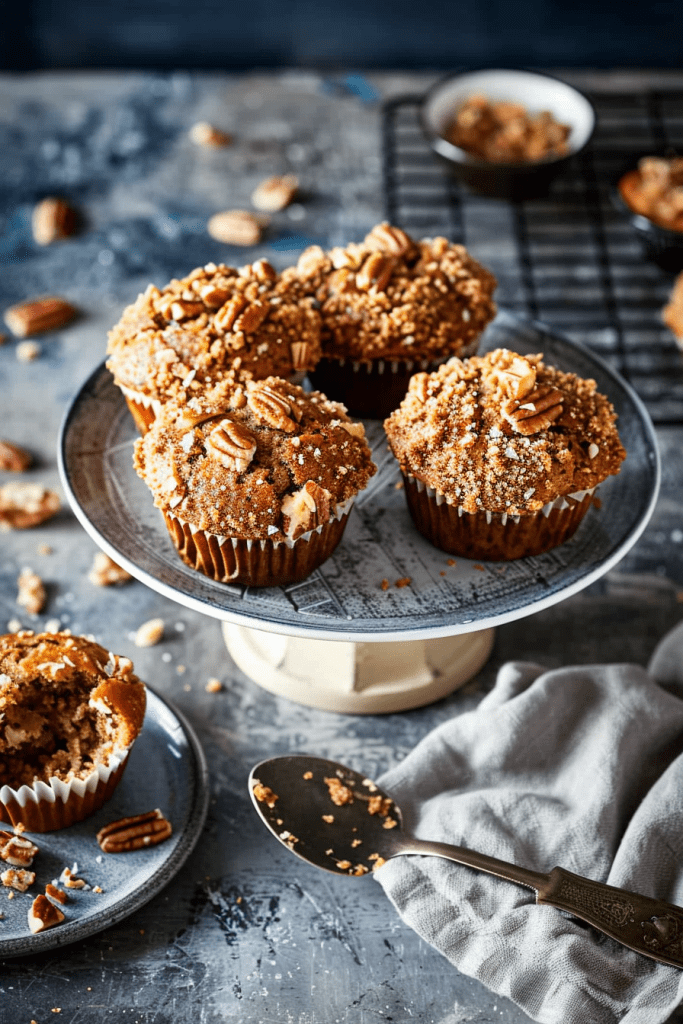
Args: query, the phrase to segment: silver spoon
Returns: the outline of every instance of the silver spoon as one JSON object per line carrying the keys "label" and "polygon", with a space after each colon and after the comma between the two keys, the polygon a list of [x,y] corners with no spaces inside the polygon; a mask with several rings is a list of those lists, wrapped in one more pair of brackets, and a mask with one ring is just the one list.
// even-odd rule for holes
{"label": "silver spoon", "polygon": [[305,755],[290,755],[262,761],[250,773],[249,790],[259,816],[279,841],[300,858],[324,870],[349,876],[365,876],[395,856],[410,854],[438,856],[536,890],[536,903],[553,906],[585,921],[634,951],[664,963],[683,969],[683,908],[585,878],[558,867],[547,873],[531,870],[458,846],[413,838],[403,831],[401,813],[391,797],[364,776],[336,762]]}

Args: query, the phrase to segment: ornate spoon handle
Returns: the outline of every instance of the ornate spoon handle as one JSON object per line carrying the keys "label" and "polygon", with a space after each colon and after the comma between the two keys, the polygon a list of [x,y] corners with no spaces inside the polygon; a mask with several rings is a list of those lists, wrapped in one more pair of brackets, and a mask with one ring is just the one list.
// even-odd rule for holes
{"label": "ornate spoon handle", "polygon": [[538,887],[537,903],[550,905],[580,918],[631,949],[659,961],[683,969],[683,909],[672,904],[588,879],[556,866],[547,876],[547,882]]}

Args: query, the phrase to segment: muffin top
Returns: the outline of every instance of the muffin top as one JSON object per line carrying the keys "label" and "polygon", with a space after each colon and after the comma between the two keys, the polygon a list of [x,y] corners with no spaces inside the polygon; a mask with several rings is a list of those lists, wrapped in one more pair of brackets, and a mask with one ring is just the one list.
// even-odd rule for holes
{"label": "muffin top", "polygon": [[283,272],[285,280],[298,280],[321,304],[324,355],[361,361],[379,358],[395,360],[435,360],[463,353],[478,337],[495,314],[497,308],[491,298],[497,283],[495,277],[475,260],[462,245],[452,245],[442,237],[415,242],[401,229],[382,223],[374,228],[361,243],[333,249],[326,253],[317,246],[304,251],[295,267]]}
{"label": "muffin top", "polygon": [[390,445],[403,470],[431,487],[468,512],[485,511],[521,515],[536,512],[557,497],[593,488],[610,474],[616,474],[626,454],[615,427],[616,414],[609,400],[597,391],[595,382],[545,365],[541,355],[521,356],[506,349],[498,349],[483,356],[451,360],[432,374],[420,373],[412,377],[406,398],[384,423]]}
{"label": "muffin top", "polygon": [[97,764],[106,764],[112,752],[120,754],[131,745],[142,727],[146,701],[144,684],[133,674],[133,664],[129,659],[115,655],[93,641],[66,633],[36,633],[24,631],[0,637],[0,785],[8,784],[14,788],[56,776],[64,781],[88,776]]}
{"label": "muffin top", "polygon": [[152,285],[127,309],[109,335],[107,366],[114,375],[117,384],[162,402],[189,397],[203,384],[214,382],[231,371],[248,372],[260,379],[275,374],[284,376],[314,367],[320,356],[320,316],[311,297],[305,295],[296,281],[285,282],[265,259],[238,269],[210,263],[191,272],[184,280],[173,280],[161,291]]}
{"label": "muffin top", "polygon": [[199,529],[221,536],[246,539],[294,540],[307,531],[327,522],[337,507],[366,486],[375,469],[361,423],[351,422],[343,405],[330,401],[318,392],[306,393],[301,388],[274,376],[262,381],[222,382],[185,404],[169,403],[146,436],[135,443],[135,469],[152,490],[156,506]]}

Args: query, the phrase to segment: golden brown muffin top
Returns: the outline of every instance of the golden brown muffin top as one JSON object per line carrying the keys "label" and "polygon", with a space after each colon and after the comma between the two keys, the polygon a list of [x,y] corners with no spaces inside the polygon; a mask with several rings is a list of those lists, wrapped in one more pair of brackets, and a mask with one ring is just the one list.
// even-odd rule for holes
{"label": "golden brown muffin top", "polygon": [[119,754],[133,742],[142,727],[146,702],[145,686],[134,674],[131,660],[111,653],[94,641],[64,632],[35,634],[29,630],[0,637],[0,785],[8,784],[14,788],[55,776],[64,780],[88,776],[96,764],[107,764],[109,756],[116,750]]}
{"label": "golden brown muffin top", "polygon": [[492,296],[497,283],[495,277],[475,260],[462,245],[452,245],[442,237],[416,242],[400,229],[383,223],[373,228],[362,243],[324,251],[317,246],[305,250],[295,267],[283,272],[285,280],[299,280],[320,303],[323,326],[323,355],[364,361],[379,358],[394,360],[435,360],[461,354],[474,343],[496,312]]}
{"label": "golden brown muffin top", "polygon": [[171,281],[162,291],[151,285],[124,312],[118,324],[109,332],[108,365],[118,384],[162,402],[190,397],[202,384],[214,382],[234,370],[261,378],[275,374],[287,377],[296,371],[314,368],[320,356],[320,316],[311,297],[306,297],[295,281],[285,282],[265,259],[238,269],[211,263],[192,271],[185,279]]}
{"label": "golden brown muffin top", "polygon": [[557,497],[593,488],[608,476],[617,473],[625,456],[615,425],[616,415],[610,401],[596,390],[596,383],[543,364],[542,355],[521,356],[506,349],[498,349],[484,356],[451,360],[432,374],[420,373],[412,377],[406,398],[384,423],[390,445],[403,470],[443,494],[468,512],[486,511],[518,515],[536,512]]}
{"label": "golden brown muffin top", "polygon": [[292,540],[329,520],[337,507],[366,486],[375,469],[361,423],[351,422],[343,405],[330,401],[318,392],[306,393],[301,388],[274,376],[262,381],[245,381],[237,386],[224,382],[184,405],[176,403],[166,406],[146,436],[135,443],[135,470],[153,491],[155,506],[196,527],[219,536],[248,539]]}

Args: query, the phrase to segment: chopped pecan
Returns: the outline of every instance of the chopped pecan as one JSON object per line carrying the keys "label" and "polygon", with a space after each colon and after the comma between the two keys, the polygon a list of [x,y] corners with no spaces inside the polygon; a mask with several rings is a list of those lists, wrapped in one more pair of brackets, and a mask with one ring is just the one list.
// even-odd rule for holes
{"label": "chopped pecan", "polygon": [[248,407],[257,417],[275,428],[291,433],[296,429],[296,422],[292,417],[295,411],[286,398],[270,387],[256,384],[248,388],[247,403]]}
{"label": "chopped pecan", "polygon": [[136,646],[142,648],[154,646],[160,642],[163,637],[164,631],[164,621],[160,618],[154,618],[143,623],[136,632],[134,641]]}
{"label": "chopped pecan", "polygon": [[94,557],[92,566],[87,578],[96,585],[104,587],[122,583],[132,579],[131,574],[121,567],[104,552],[98,550]]}
{"label": "chopped pecan", "polygon": [[36,877],[35,872],[29,871],[22,869],[15,869],[11,868],[6,870],[0,874],[0,880],[4,886],[14,889],[21,892],[26,892],[30,886],[34,883]]}
{"label": "chopped pecan", "polygon": [[24,868],[30,867],[35,856],[38,852],[38,847],[29,840],[4,831],[0,831],[0,859],[14,866]]}
{"label": "chopped pecan", "polygon": [[253,789],[254,795],[259,802],[265,802],[270,809],[274,808],[276,801],[280,798],[270,788],[257,781],[256,780]]}
{"label": "chopped pecan", "polygon": [[307,368],[308,360],[309,346],[307,342],[295,342],[290,345],[293,370],[302,370]]}
{"label": "chopped pecan", "polygon": [[281,508],[285,523],[284,534],[291,539],[296,539],[303,534],[316,527],[329,521],[331,514],[331,493],[320,486],[314,481],[308,480],[301,489],[283,499]]}
{"label": "chopped pecan", "polygon": [[293,175],[285,175],[283,176],[273,176],[261,182],[252,193],[251,200],[256,209],[267,212],[275,212],[283,209],[291,203],[298,189],[298,179]]}
{"label": "chopped pecan", "polygon": [[396,258],[386,255],[379,250],[370,254],[356,275],[356,284],[359,289],[368,291],[373,285],[379,292],[385,289],[397,264]]}
{"label": "chopped pecan", "polygon": [[257,448],[256,441],[252,433],[242,424],[229,419],[223,419],[214,427],[206,441],[207,453],[226,468],[235,470],[239,473],[244,472],[252,460]]}
{"label": "chopped pecan", "polygon": [[17,579],[18,591],[16,602],[19,606],[24,607],[29,614],[37,615],[42,611],[47,599],[46,591],[42,579],[29,568],[24,568]]}
{"label": "chopped pecan", "polygon": [[137,815],[123,818],[104,826],[97,834],[97,840],[102,850],[106,853],[114,853],[127,852],[158,844],[170,837],[172,833],[172,826],[159,809]]}
{"label": "chopped pecan", "polygon": [[245,334],[250,334],[255,332],[269,315],[271,307],[268,303],[257,300],[248,305],[240,314],[235,321],[234,326],[234,331],[240,331]]}
{"label": "chopped pecan", "polygon": [[69,900],[68,894],[51,883],[47,883],[45,889],[45,893],[49,898],[58,902],[63,905],[67,903]]}
{"label": "chopped pecan", "polygon": [[11,482],[0,487],[0,530],[12,528],[19,529],[30,528],[43,522],[56,514],[60,506],[60,500],[57,494],[37,483]]}
{"label": "chopped pecan", "polygon": [[75,232],[76,218],[74,209],[63,199],[56,197],[47,197],[35,206],[32,216],[32,230],[35,241],[40,245],[45,246],[70,236]]}
{"label": "chopped pecan", "polygon": [[34,334],[57,329],[63,326],[73,319],[77,311],[72,304],[57,296],[46,296],[46,297],[30,300],[11,307],[6,311],[4,316],[5,322],[15,335],[22,338]]}
{"label": "chopped pecan", "polygon": [[16,358],[19,362],[24,363],[35,361],[41,354],[42,350],[41,345],[34,341],[22,341],[17,346],[15,352]]}
{"label": "chopped pecan", "polygon": [[253,264],[252,268],[257,278],[263,282],[271,282],[277,279],[277,273],[267,259],[263,258]]}
{"label": "chopped pecan", "polygon": [[375,226],[364,239],[366,245],[397,256],[403,256],[415,249],[415,243],[402,229],[395,227],[385,221]]}
{"label": "chopped pecan", "polygon": [[335,805],[340,806],[353,803],[354,799],[353,790],[349,787],[343,784],[339,778],[333,776],[331,777],[325,777],[324,781],[327,785],[330,798]]}
{"label": "chopped pecan", "polygon": [[218,213],[211,217],[207,226],[208,233],[217,241],[232,245],[249,246],[257,244],[260,240],[263,228],[268,222],[261,217],[257,217],[249,212],[242,210],[230,210]]}
{"label": "chopped pecan", "polygon": [[525,358],[515,355],[510,362],[510,365],[504,368],[492,367],[491,371],[493,375],[503,386],[506,391],[514,399],[519,399],[531,393],[535,386],[536,380],[536,367]]}
{"label": "chopped pecan", "polygon": [[205,311],[204,302],[197,302],[181,299],[183,300],[177,300],[171,303],[169,312],[171,319],[177,322],[181,322],[185,320],[195,318]]}
{"label": "chopped pecan", "polygon": [[212,284],[208,284],[201,287],[199,291],[200,298],[205,305],[212,309],[218,309],[223,306],[226,301],[230,298],[230,292],[226,289]]}
{"label": "chopped pecan", "polygon": [[503,415],[518,433],[529,435],[545,430],[562,414],[563,409],[562,402],[564,396],[560,390],[552,386],[545,385],[536,388],[521,398],[512,399],[503,406]]}
{"label": "chopped pecan", "polygon": [[19,472],[26,470],[31,463],[33,457],[27,451],[12,442],[0,440],[0,470]]}
{"label": "chopped pecan", "polygon": [[219,129],[208,122],[201,121],[194,124],[188,133],[191,141],[197,145],[215,148],[225,147],[231,145],[233,140],[231,135]]}
{"label": "chopped pecan", "polygon": [[47,898],[44,894],[40,894],[33,902],[28,912],[28,922],[31,933],[37,933],[59,924],[65,919],[64,913],[52,903]]}
{"label": "chopped pecan", "polygon": [[248,301],[243,295],[239,294],[228,300],[219,310],[214,317],[214,322],[215,326],[224,331],[231,331],[236,320],[243,309],[248,305]]}

